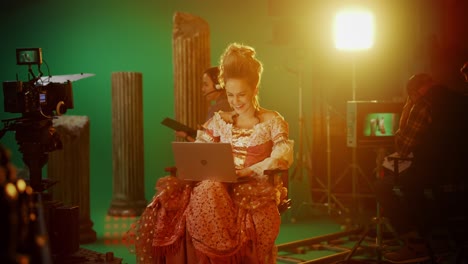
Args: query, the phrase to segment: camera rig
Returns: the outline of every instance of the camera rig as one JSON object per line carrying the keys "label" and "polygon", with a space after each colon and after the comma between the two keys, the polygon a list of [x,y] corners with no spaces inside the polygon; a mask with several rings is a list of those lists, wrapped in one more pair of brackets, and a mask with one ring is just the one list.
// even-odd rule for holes
{"label": "camera rig", "polygon": [[[3,81],[4,108],[4,112],[17,113],[22,115],[17,118],[2,120],[4,126],[0,132],[0,139],[8,131],[15,131],[15,138],[19,146],[19,150],[23,155],[23,160],[28,167],[30,172],[30,185],[36,191],[40,192],[48,188],[48,183],[42,181],[42,167],[47,163],[48,157],[48,153],[62,148],[62,143],[59,135],[55,130],[53,126],[53,119],[65,113],[69,109],[74,109],[72,86],[72,82],[87,77],[93,76],[93,74],[78,74],[58,76],[44,76],[40,66],[43,62],[41,48],[18,48],[16,51],[16,59],[17,65],[28,65],[28,81],[17,81]],[[36,64],[38,73],[39,74],[35,74],[32,68]]]}
{"label": "camera rig", "polygon": [[[73,98],[71,80],[67,80],[63,82],[54,82],[52,76],[44,77],[41,70],[42,58],[42,53],[40,48],[22,48],[16,50],[16,59],[18,65],[28,65],[29,81],[7,81],[3,82],[4,103],[4,111],[12,113],[19,113],[23,114],[36,113],[42,115],[42,117],[49,118],[54,115],[60,115],[65,113],[67,109],[73,109]],[[32,66],[37,64],[38,76],[32,71]]]}
{"label": "camera rig", "polygon": [[[3,256],[16,260],[19,255],[26,256],[34,262],[39,259],[46,263],[77,263],[79,257],[72,255],[79,250],[79,220],[78,206],[64,206],[62,202],[52,200],[52,194],[45,191],[54,185],[57,181],[42,178],[42,168],[48,161],[49,153],[62,148],[62,142],[53,125],[53,120],[73,107],[72,82],[94,74],[79,74],[56,76],[44,76],[41,70],[42,58],[42,50],[38,48],[22,48],[16,50],[16,60],[18,65],[28,65],[28,81],[17,81],[3,81],[4,108],[5,112],[22,114],[18,117],[2,120],[3,127],[0,131],[0,139],[8,131],[14,131],[16,140],[24,162],[29,170],[28,187],[31,191],[26,202],[8,203],[11,217],[2,222],[5,227],[0,228],[0,234],[4,234],[8,230],[9,236],[1,236],[0,245],[11,245],[7,248],[8,252],[0,251],[0,262],[5,262]],[[51,243],[39,243],[37,237],[47,238],[43,240]],[[38,75],[33,72],[32,66],[37,66]],[[29,221],[18,222],[22,217]],[[0,201],[0,207],[5,204]],[[21,239],[16,238],[21,235]],[[63,239],[66,235],[67,239]]]}

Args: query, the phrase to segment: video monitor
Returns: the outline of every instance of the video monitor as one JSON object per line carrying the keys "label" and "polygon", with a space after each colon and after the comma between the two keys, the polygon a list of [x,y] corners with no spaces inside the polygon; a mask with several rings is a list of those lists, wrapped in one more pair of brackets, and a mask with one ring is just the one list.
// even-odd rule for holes
{"label": "video monitor", "polygon": [[398,125],[399,113],[383,112],[376,113],[369,113],[365,115],[363,124],[362,131],[363,136],[370,136],[381,137],[394,136],[397,129],[398,129]]}
{"label": "video monitor", "polygon": [[394,136],[398,129],[399,121],[403,106],[403,102],[364,101],[347,101],[347,147],[372,147],[393,146],[394,142]]}
{"label": "video monitor", "polygon": [[16,49],[16,55],[17,65],[38,65],[42,64],[42,52],[41,48],[20,48]]}

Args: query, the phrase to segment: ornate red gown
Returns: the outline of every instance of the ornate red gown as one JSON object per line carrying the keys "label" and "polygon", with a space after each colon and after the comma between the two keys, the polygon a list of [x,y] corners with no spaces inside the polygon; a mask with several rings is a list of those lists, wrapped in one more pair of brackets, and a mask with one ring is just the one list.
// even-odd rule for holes
{"label": "ornate red gown", "polygon": [[230,184],[212,181],[203,181],[195,183],[184,182],[173,176],[167,176],[159,179],[156,185],[156,194],[138,221],[129,232],[134,244],[138,263],[253,263],[268,264],[276,263],[276,252],[275,241],[278,234],[281,221],[277,206],[287,196],[287,189],[280,183],[273,184],[263,172],[269,169],[276,169],[286,162],[290,166],[293,159],[293,141],[289,139],[289,128],[283,117],[278,114],[270,120],[257,124],[251,129],[241,129],[222,119],[218,111],[198,133],[196,142],[227,142],[232,144],[234,162],[237,169],[249,167],[255,172],[253,179],[247,182]]}

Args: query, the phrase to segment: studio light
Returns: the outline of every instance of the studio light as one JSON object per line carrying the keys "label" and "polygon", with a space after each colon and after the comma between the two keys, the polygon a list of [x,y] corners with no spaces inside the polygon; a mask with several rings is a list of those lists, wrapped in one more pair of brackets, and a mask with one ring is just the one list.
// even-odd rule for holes
{"label": "studio light", "polygon": [[[356,91],[357,87],[356,82],[356,53],[359,51],[368,49],[372,47],[374,43],[374,17],[371,11],[363,7],[347,7],[349,8],[344,8],[336,14],[333,27],[335,44],[336,49],[344,51],[350,51],[352,55],[352,101],[356,101]],[[352,195],[354,207],[357,208],[357,188],[358,176],[362,176],[365,180],[366,178],[362,170],[357,163],[357,156],[356,147],[352,147],[352,162],[341,176],[337,180],[338,183],[342,178],[346,176],[348,171],[351,171],[352,185]],[[329,197],[331,197],[331,181],[329,175],[328,185],[329,193]]]}
{"label": "studio light", "polygon": [[368,49],[373,46],[374,38],[374,18],[371,12],[362,8],[349,8],[338,12],[335,18],[334,27],[335,47],[340,50],[359,50]]}

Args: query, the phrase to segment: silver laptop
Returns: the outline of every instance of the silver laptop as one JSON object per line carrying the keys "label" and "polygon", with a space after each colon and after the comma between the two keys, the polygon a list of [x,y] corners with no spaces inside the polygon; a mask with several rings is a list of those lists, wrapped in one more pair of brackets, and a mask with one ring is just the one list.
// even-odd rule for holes
{"label": "silver laptop", "polygon": [[182,142],[172,142],[173,151],[175,163],[177,170],[177,175],[180,179],[192,181],[212,180],[222,182],[237,182],[238,178],[235,172],[234,161],[232,151],[231,144],[227,143],[204,143]]}

